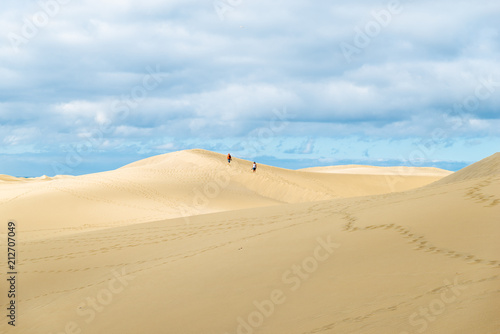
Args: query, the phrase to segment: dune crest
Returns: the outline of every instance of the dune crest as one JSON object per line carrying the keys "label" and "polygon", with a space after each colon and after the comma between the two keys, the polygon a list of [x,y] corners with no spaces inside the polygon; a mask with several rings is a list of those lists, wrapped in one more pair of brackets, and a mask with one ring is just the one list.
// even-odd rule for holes
{"label": "dune crest", "polygon": [[0,175],[0,182],[5,182],[20,181],[20,178],[15,177],[7,175],[1,174]]}
{"label": "dune crest", "polygon": [[[197,149],[155,156],[129,164],[113,171],[79,176],[42,177],[23,182],[3,182],[0,187],[0,207],[7,216],[18,218],[26,231],[42,229],[77,231],[88,229],[105,228],[172,218],[185,217],[224,211],[271,206],[286,203],[298,203],[343,198],[376,195],[418,188],[440,179],[443,175],[397,175],[397,183],[388,174],[370,175],[365,173],[353,174],[320,173],[290,170],[259,164],[256,174],[251,172],[252,161],[235,158],[229,165],[224,154]],[[27,206],[31,210],[20,210]]]}
{"label": "dune crest", "polygon": [[500,152],[498,152],[480,161],[466,167],[436,182],[436,184],[444,184],[464,181],[472,179],[488,177],[492,177],[500,175]]}
{"label": "dune crest", "polygon": [[404,166],[384,167],[374,166],[352,165],[341,165],[339,166],[313,167],[301,169],[301,171],[324,173],[353,174],[362,175],[360,174],[375,175],[396,175],[407,176],[411,175],[416,176],[432,176],[443,177],[451,174],[454,172],[432,167],[408,167]]}
{"label": "dune crest", "polygon": [[[35,183],[5,183],[0,185],[0,208],[23,228],[19,268],[22,278],[21,292],[18,302],[22,306],[19,326],[13,330],[0,321],[0,331],[8,333],[63,333],[70,326],[73,332],[103,334],[172,333],[215,334],[262,333],[285,334],[338,333],[382,334],[391,333],[497,333],[500,326],[498,311],[500,307],[500,175],[494,169],[497,157],[489,158],[462,171],[455,182],[363,197],[342,197],[313,201],[306,200],[321,193],[335,196],[339,182],[359,194],[383,189],[376,183],[388,175],[336,175],[285,170],[263,165],[256,175],[249,171],[250,161],[237,161],[229,168],[221,155],[204,151],[187,151],[150,158],[111,172]],[[220,206],[223,210],[206,214],[194,213],[190,218],[156,219],[169,213],[165,209],[193,199],[185,188],[199,189],[218,180],[224,190],[210,198],[209,208]],[[108,224],[108,229],[95,230],[79,225],[65,235],[56,232],[68,229],[68,224],[50,225],[58,217],[82,223],[90,217],[101,227]],[[233,173],[228,183],[218,178],[213,170],[234,168],[242,173]],[[299,200],[301,194],[305,201],[288,203],[275,199]],[[121,217],[131,220],[111,224]],[[246,209],[241,202],[253,201]],[[8,305],[0,301],[0,307],[5,310]]]}

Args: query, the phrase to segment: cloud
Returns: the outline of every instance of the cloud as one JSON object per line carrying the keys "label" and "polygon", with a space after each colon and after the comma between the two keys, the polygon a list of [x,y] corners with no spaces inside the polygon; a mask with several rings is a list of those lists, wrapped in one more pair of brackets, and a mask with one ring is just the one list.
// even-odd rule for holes
{"label": "cloud", "polygon": [[[386,17],[386,22],[376,21],[390,9],[388,3],[358,0],[340,4],[322,0],[311,3],[304,0],[270,2],[261,0],[230,2],[221,18],[211,1],[181,0],[77,1],[45,0],[33,4],[6,0],[0,15],[0,28],[4,32],[0,48],[0,137],[9,150],[59,152],[106,127],[107,149],[129,148],[132,156],[138,146],[141,152],[184,148],[194,145],[225,150],[247,140],[248,136],[268,127],[275,118],[273,110],[285,108],[294,116],[286,119],[287,125],[273,135],[273,154],[285,159],[301,152],[319,155],[317,138],[366,138],[381,143],[427,138],[435,129],[444,129],[446,138],[454,142],[487,136],[499,137],[500,77],[499,2],[487,0],[479,5],[442,0],[436,1],[400,1],[400,10]],[[150,69],[158,70],[159,84],[136,99],[149,73]],[[368,43],[362,47],[355,40],[378,23],[378,31],[368,37]],[[358,51],[349,62],[342,51],[342,43],[352,44]],[[313,139],[309,149],[298,145]],[[362,158],[365,150],[359,150],[353,158]]]}

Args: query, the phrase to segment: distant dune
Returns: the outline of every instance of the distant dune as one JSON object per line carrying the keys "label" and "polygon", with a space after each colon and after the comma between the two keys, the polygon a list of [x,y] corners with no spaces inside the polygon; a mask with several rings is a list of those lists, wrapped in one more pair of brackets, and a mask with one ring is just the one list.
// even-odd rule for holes
{"label": "distant dune", "polygon": [[315,167],[301,169],[301,171],[313,172],[346,174],[369,175],[384,175],[427,176],[443,177],[452,174],[453,172],[437,168],[429,167],[408,167],[404,166],[388,167],[353,165],[345,165],[341,166]]}
{"label": "distant dune", "polygon": [[[22,276],[19,297],[19,323],[15,329],[0,321],[0,333],[63,333],[68,332],[102,334],[168,333],[195,334],[308,334],[317,333],[404,334],[415,333],[456,334],[497,334],[500,327],[500,223],[500,178],[498,153],[451,175],[443,170],[417,169],[406,175],[399,169],[354,166],[325,168],[343,173],[294,171],[261,165],[254,175],[250,170],[250,162],[237,159],[228,167],[223,155],[201,150],[192,150],[168,154],[140,161],[110,172],[38,182],[0,182],[0,208],[8,219],[16,219],[19,229],[19,271]],[[0,308],[7,309],[6,299],[0,299]],[[184,210],[185,217],[179,217],[179,210]]]}
{"label": "distant dune", "polygon": [[0,174],[0,182],[2,182],[19,181],[19,178],[7,175]]}
{"label": "distant dune", "polygon": [[[44,175],[40,177],[33,178],[15,177],[7,175],[0,174],[0,182],[27,182],[42,181],[46,181],[54,179],[49,177],[45,175]],[[63,176],[58,176],[54,178],[60,178]]]}
{"label": "distant dune", "polygon": [[429,175],[427,169],[414,169],[414,174],[399,176],[395,179],[388,175],[348,174],[330,174],[288,170],[259,164],[257,172],[251,173],[251,162],[235,158],[229,166],[224,155],[204,150],[188,150],[156,156],[133,163],[113,171],[74,177],[64,176],[27,179],[7,177],[1,178],[9,181],[0,188],[0,205],[4,214],[24,222],[21,226],[27,237],[31,236],[30,231],[45,229],[50,233],[113,227],[131,224],[231,210],[269,206],[286,203],[295,203],[380,194],[411,189],[428,184],[440,179],[446,172]]}

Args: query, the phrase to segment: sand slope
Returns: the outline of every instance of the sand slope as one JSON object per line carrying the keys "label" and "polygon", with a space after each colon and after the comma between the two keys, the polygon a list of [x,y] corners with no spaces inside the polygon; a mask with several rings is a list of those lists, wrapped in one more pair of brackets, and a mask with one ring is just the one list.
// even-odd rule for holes
{"label": "sand slope", "polygon": [[26,238],[30,238],[34,235],[48,236],[61,232],[68,233],[85,230],[119,226],[165,219],[247,208],[262,207],[285,203],[293,203],[378,194],[415,188],[439,180],[442,176],[415,175],[398,177],[397,182],[387,175],[343,175],[312,173],[288,170],[259,164],[257,173],[251,173],[251,161],[236,159],[229,166],[224,155],[202,150],[189,150],[157,156],[134,163],[113,171],[75,177],[69,176],[59,176],[54,178],[18,179],[2,177],[10,182],[0,182],[0,209],[5,216],[19,221]]}
{"label": "sand slope", "polygon": [[343,165],[341,166],[313,167],[301,169],[301,171],[324,173],[351,174],[361,175],[365,174],[368,175],[400,175],[409,176],[413,175],[418,176],[429,176],[444,177],[452,174],[452,172],[438,168],[430,167],[408,167],[404,166],[388,167],[353,165]]}
{"label": "sand slope", "polygon": [[460,170],[435,183],[439,184],[443,184],[463,181],[478,178],[484,178],[493,177],[500,174],[500,153],[495,153],[495,154]]}
{"label": "sand slope", "polygon": [[[84,333],[201,333],[205,334],[246,333],[298,334],[321,333],[466,333],[497,334],[500,327],[498,312],[500,305],[500,174],[488,169],[496,164],[480,164],[470,168],[469,173],[483,176],[435,184],[405,192],[251,208],[194,216],[187,220],[178,218],[24,242],[20,269],[23,276],[19,333],[60,333],[68,330]],[[0,322],[0,330],[15,333]],[[123,169],[141,167],[132,165]]]}
{"label": "sand slope", "polygon": [[15,181],[19,181],[19,178],[14,177],[7,175],[0,174],[0,182],[6,182]]}

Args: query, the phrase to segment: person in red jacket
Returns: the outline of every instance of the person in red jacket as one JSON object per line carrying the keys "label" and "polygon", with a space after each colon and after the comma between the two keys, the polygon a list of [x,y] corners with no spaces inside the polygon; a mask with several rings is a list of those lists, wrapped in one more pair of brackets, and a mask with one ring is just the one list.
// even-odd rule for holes
{"label": "person in red jacket", "polygon": [[231,163],[232,157],[230,153],[229,152],[227,156],[228,164],[230,164]]}

